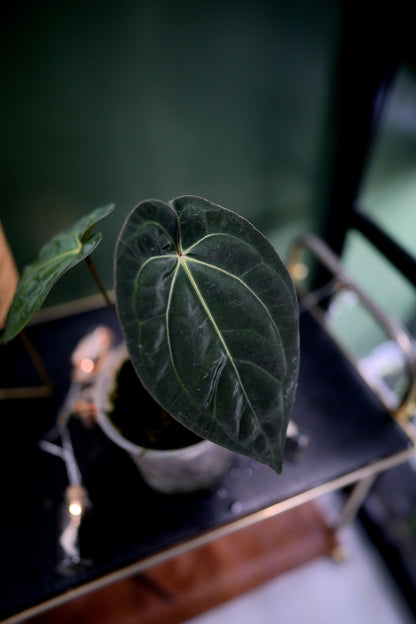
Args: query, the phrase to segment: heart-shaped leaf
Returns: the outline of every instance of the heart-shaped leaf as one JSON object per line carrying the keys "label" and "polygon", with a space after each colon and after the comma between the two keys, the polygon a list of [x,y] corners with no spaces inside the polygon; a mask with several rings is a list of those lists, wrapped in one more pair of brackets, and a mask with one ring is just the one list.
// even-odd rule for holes
{"label": "heart-shaped leaf", "polygon": [[76,222],[73,226],[55,236],[47,243],[41,249],[36,260],[24,268],[13,300],[9,310],[1,342],[7,343],[24,328],[41,306],[52,287],[63,274],[83,260],[94,250],[101,240],[102,234],[93,232],[95,225],[113,211],[115,205],[111,204],[96,209]]}
{"label": "heart-shaped leaf", "polygon": [[285,436],[296,389],[299,357],[298,310],[294,287],[286,269],[268,240],[246,220],[230,211],[200,198],[184,196],[167,203],[154,200],[141,203],[127,218],[119,237],[116,253],[116,294],[118,311],[128,349],[137,373],[150,394],[177,420],[200,436],[269,465],[280,473]]}

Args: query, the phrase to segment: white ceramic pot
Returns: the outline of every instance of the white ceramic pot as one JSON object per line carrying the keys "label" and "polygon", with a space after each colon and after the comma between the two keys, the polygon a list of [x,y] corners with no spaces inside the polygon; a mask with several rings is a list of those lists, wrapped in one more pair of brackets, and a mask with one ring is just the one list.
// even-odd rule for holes
{"label": "white ceramic pot", "polygon": [[205,440],[183,448],[171,450],[157,450],[144,448],[126,439],[113,424],[108,415],[111,409],[110,398],[115,386],[116,375],[122,364],[129,358],[125,345],[121,344],[112,351],[106,363],[98,375],[94,390],[94,401],[96,406],[98,423],[109,438],[119,446],[127,451],[137,466],[144,480],[154,489],[164,493],[181,493],[190,492],[206,488],[218,481],[229,467],[234,453],[224,448]]}

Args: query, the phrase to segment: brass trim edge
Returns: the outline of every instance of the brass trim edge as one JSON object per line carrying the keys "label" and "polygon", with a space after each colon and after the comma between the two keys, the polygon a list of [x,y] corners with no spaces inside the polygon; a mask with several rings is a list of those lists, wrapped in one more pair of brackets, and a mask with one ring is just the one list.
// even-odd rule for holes
{"label": "brass trim edge", "polygon": [[2,624],[18,624],[31,617],[38,615],[82,596],[139,573],[152,566],[165,562],[172,558],[209,543],[214,540],[228,535],[234,532],[275,516],[337,490],[353,484],[405,462],[415,454],[416,446],[412,439],[412,446],[401,452],[378,461],[364,467],[282,501],[216,528],[207,531],[195,537],[163,550],[134,563],[74,589],[67,591],[61,595],[2,620]]}
{"label": "brass trim edge", "polygon": [[[41,309],[36,315],[30,323],[30,325],[37,325],[46,322],[62,319],[69,316],[106,307],[106,304],[101,293],[96,294],[73,300],[63,303]],[[110,299],[113,303],[115,300],[114,290],[112,290],[107,292]]]}

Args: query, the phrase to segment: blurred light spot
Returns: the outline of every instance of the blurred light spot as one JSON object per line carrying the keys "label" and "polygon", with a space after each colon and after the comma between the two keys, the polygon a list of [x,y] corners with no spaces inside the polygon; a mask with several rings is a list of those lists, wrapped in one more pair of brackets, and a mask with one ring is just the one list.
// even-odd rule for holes
{"label": "blurred light spot", "polygon": [[80,366],[81,370],[85,373],[87,373],[87,374],[92,372],[94,368],[94,361],[88,358],[85,358],[81,361]]}

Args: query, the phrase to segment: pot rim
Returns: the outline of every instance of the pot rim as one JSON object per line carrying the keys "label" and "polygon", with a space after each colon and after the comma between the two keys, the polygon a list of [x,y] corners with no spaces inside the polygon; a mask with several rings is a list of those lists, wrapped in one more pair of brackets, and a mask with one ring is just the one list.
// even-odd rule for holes
{"label": "pot rim", "polygon": [[109,397],[114,387],[115,379],[115,373],[129,357],[127,348],[124,342],[121,342],[109,352],[107,360],[98,374],[93,389],[93,398],[96,410],[96,417],[99,425],[107,436],[120,447],[137,456],[145,455],[154,458],[174,458],[178,456],[191,458],[199,454],[206,449],[215,445],[211,442],[207,440],[202,440],[194,444],[179,448],[162,450],[149,448],[138,445],[124,437],[121,433],[112,423],[108,415],[110,408]]}

